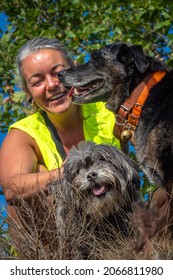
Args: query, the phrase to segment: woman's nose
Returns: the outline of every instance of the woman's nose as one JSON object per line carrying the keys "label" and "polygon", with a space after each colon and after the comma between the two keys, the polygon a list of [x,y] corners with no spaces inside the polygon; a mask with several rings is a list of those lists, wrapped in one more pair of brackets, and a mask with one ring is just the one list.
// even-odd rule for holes
{"label": "woman's nose", "polygon": [[50,75],[48,76],[47,77],[47,87],[48,89],[52,89],[57,86],[58,86],[60,82],[58,78]]}

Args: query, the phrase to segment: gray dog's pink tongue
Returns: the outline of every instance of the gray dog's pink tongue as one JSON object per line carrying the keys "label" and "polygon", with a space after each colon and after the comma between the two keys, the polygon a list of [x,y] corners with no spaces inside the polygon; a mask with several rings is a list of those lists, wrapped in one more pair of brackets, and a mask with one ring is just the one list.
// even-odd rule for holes
{"label": "gray dog's pink tongue", "polygon": [[107,193],[107,189],[103,186],[98,186],[100,187],[96,187],[93,189],[93,193],[95,196],[99,196],[105,193],[106,191]]}

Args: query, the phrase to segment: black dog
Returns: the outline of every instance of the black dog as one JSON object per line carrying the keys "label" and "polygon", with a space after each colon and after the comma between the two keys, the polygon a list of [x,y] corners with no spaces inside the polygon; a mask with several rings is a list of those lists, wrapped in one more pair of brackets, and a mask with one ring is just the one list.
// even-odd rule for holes
{"label": "black dog", "polygon": [[[128,45],[124,43],[115,43],[105,47],[91,55],[91,59],[88,63],[67,69],[60,72],[58,77],[65,87],[71,89],[69,95],[72,96],[72,101],[79,104],[101,101],[105,101],[107,108],[115,113],[117,122],[115,129],[117,136],[127,141],[131,138],[134,132],[134,138],[136,146],[136,151],[138,160],[142,168],[154,184],[162,188],[161,198],[166,189],[171,201],[173,186],[173,89],[173,71],[167,71],[164,63],[145,54],[141,46],[135,45]],[[170,202],[171,213],[173,213],[173,202]],[[162,205],[162,202],[157,203]]]}

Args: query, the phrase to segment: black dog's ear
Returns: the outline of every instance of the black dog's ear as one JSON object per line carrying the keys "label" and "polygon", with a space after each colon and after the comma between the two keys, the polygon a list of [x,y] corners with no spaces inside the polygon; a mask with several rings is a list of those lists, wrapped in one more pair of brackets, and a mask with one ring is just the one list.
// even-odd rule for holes
{"label": "black dog's ear", "polygon": [[144,53],[143,48],[139,45],[130,45],[122,44],[118,55],[121,58],[119,59],[123,59],[125,63],[129,63],[133,62],[139,71],[139,72],[143,73],[146,71],[150,64],[149,57]]}
{"label": "black dog's ear", "polygon": [[150,62],[147,55],[144,53],[143,48],[139,45],[132,45],[129,49],[129,50],[132,55],[134,59],[134,62],[138,70],[142,73],[144,73],[146,71],[150,64]]}

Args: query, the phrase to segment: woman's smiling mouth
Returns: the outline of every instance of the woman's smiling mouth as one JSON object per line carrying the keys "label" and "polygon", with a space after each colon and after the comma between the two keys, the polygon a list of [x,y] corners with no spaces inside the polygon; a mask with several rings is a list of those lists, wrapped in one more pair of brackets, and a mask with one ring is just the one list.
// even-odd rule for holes
{"label": "woman's smiling mouth", "polygon": [[59,99],[63,97],[66,97],[68,94],[68,92],[61,92],[59,93],[54,95],[50,98],[48,99],[49,103],[50,101],[54,101]]}

